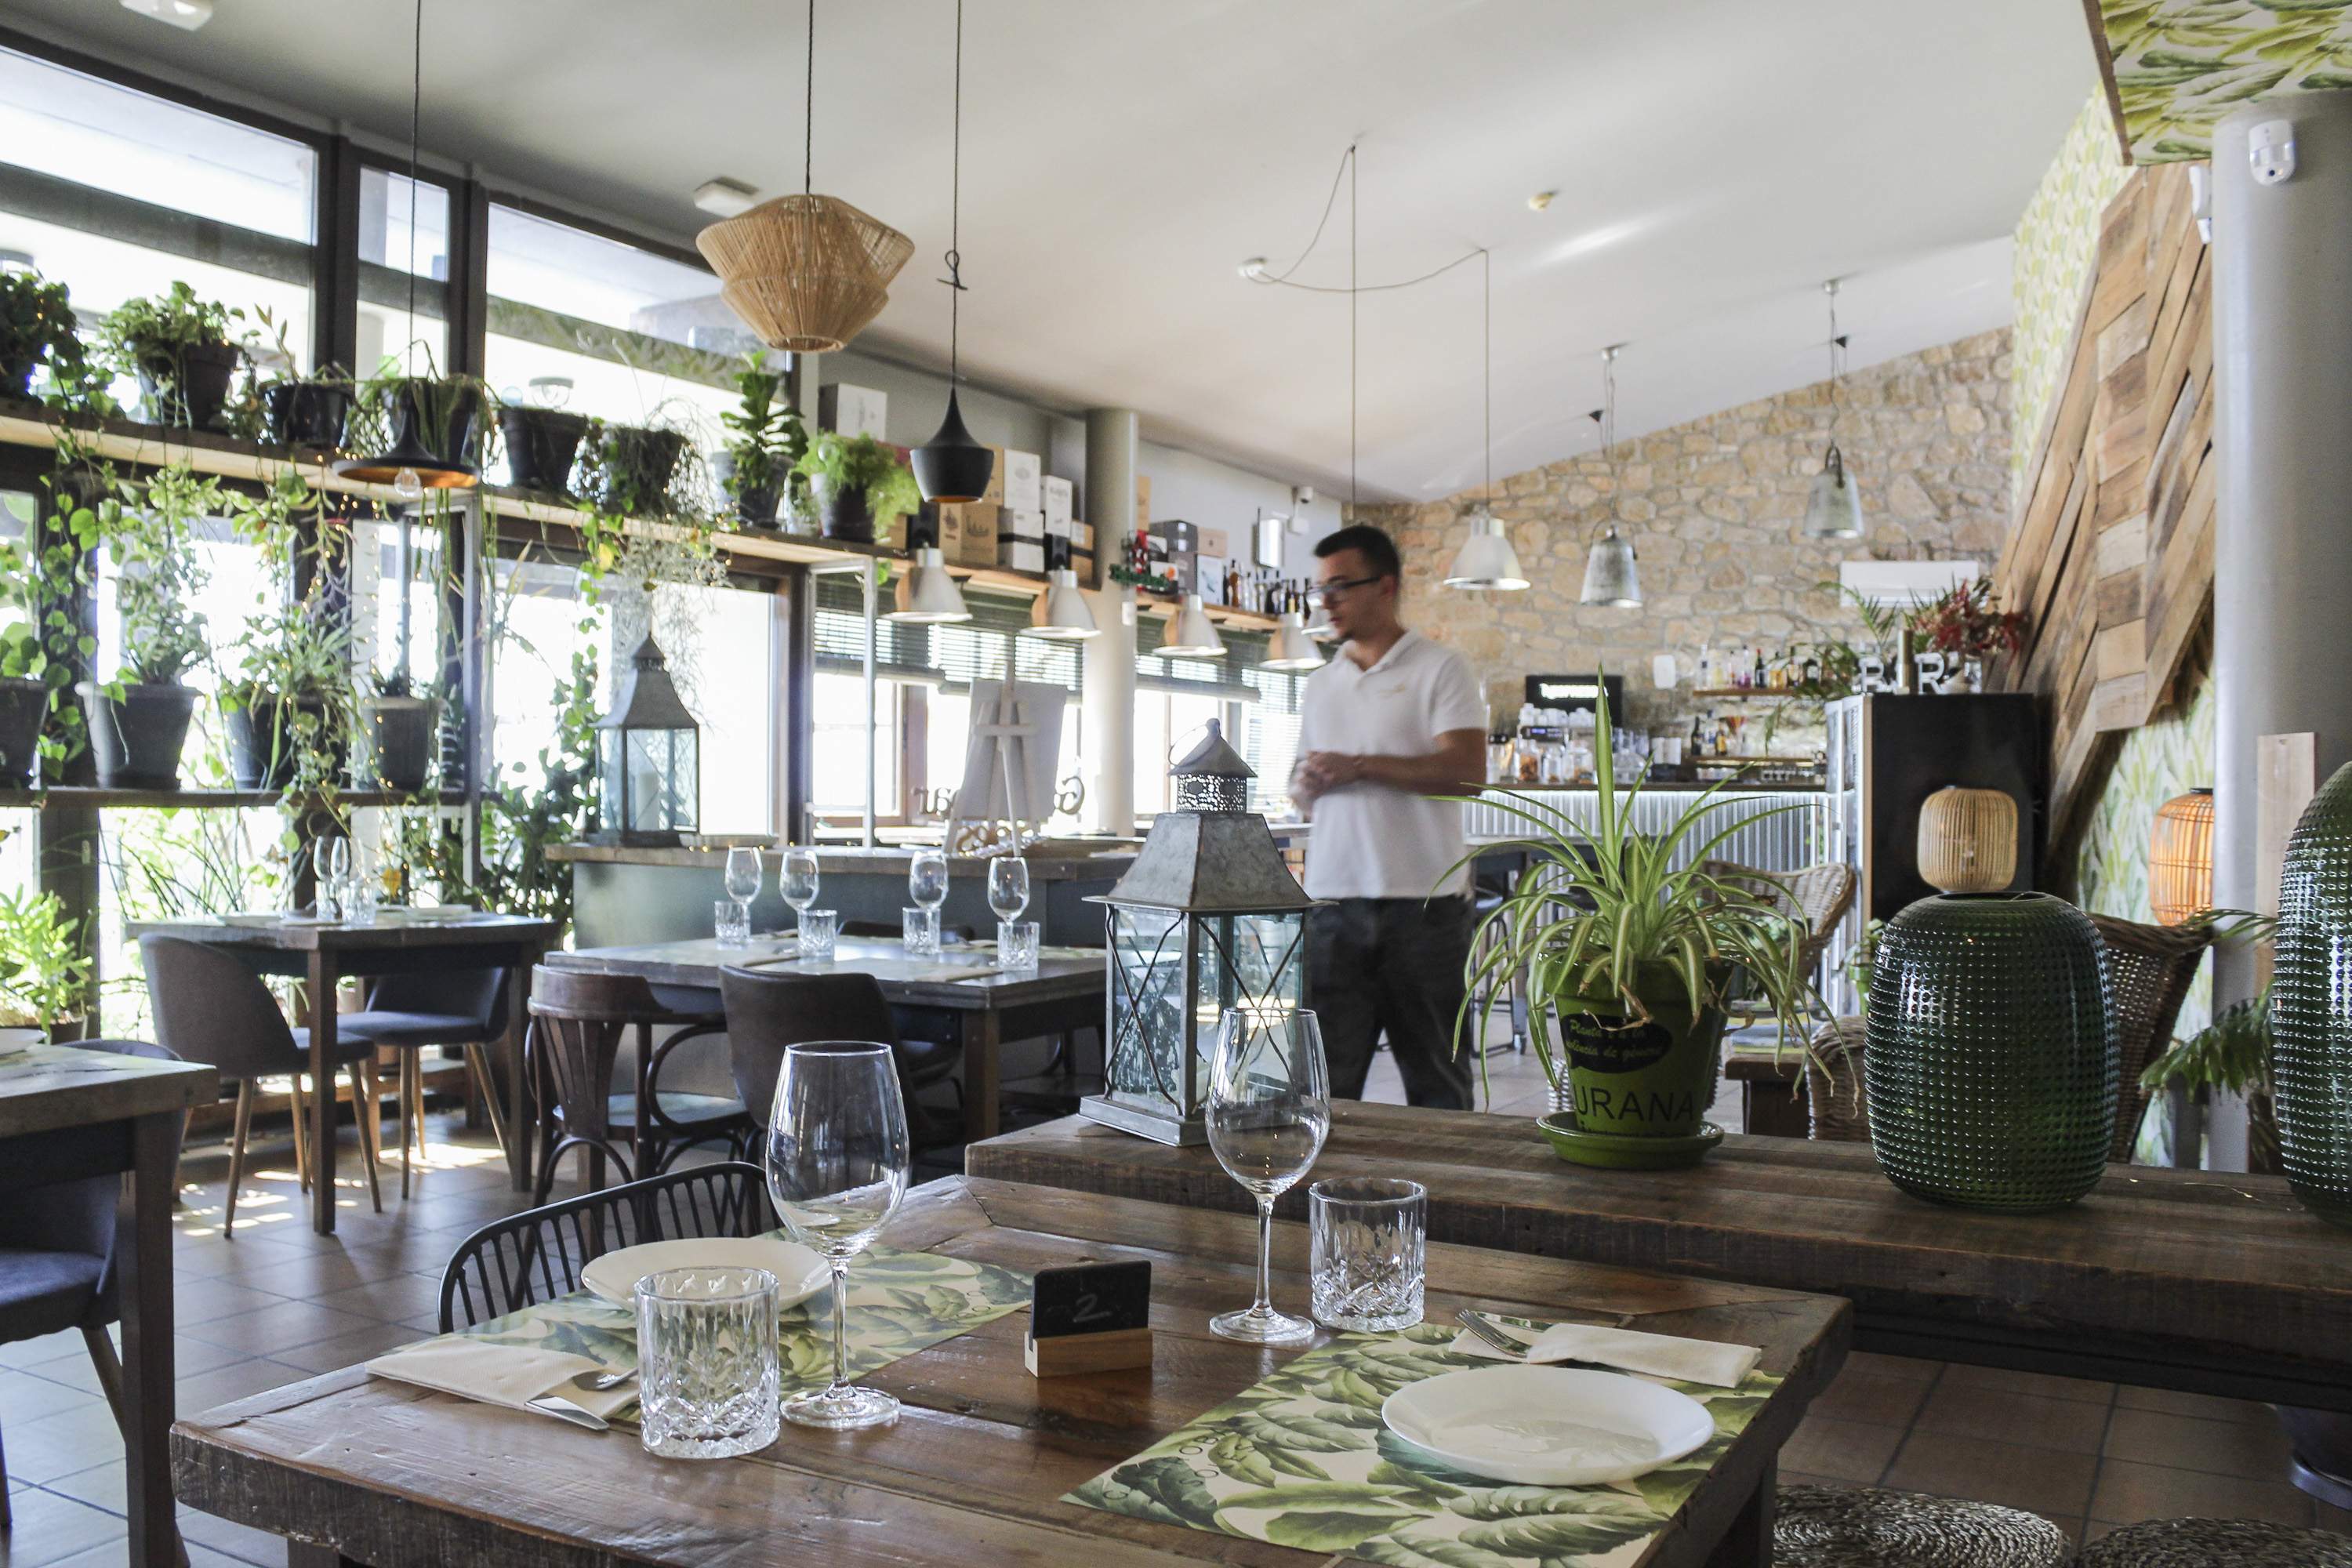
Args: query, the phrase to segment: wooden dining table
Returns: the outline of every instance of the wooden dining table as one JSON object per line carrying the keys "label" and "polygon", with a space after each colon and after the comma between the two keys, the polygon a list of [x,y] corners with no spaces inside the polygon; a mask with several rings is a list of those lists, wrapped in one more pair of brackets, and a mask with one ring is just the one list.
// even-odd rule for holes
{"label": "wooden dining table", "polygon": [[[2075,1205],[2042,1214],[1989,1213],[1930,1204],[1901,1193],[1881,1173],[1869,1145],[1731,1134],[1698,1166],[1650,1172],[1588,1170],[1559,1161],[1526,1118],[1339,1101],[1317,1174],[1405,1176],[1428,1185],[1430,1237],[1465,1244],[1841,1294],[1854,1303],[1856,1343],[1865,1350],[2352,1412],[2352,1237],[2309,1214],[2278,1176],[2112,1165],[2096,1190]],[[1070,1117],[968,1149],[969,1174],[1181,1205],[1239,1210],[1249,1204],[1204,1148],[1173,1149]],[[1299,1214],[1304,1195],[1293,1189],[1276,1211]]]}
{"label": "wooden dining table", "polygon": [[46,1044],[0,1057],[0,1203],[37,1203],[37,1189],[76,1179],[123,1175],[114,1256],[121,1324],[121,1423],[124,1436],[129,1561],[138,1568],[167,1568],[180,1560],[168,1465],[168,1440],[174,1390],[173,1235],[171,1221],[183,1117],[190,1108],[218,1097],[218,1075],[205,1065]]}
{"label": "wooden dining table", "polygon": [[798,961],[795,939],[786,933],[754,938],[747,947],[721,948],[710,938],[629,946],[597,947],[548,954],[549,965],[641,976],[680,1013],[717,1013],[719,969],[731,965],[873,975],[894,1007],[934,1010],[950,1024],[961,1054],[965,1135],[973,1140],[993,1137],[999,1130],[1003,1043],[1104,1026],[1107,984],[1102,950],[1046,946],[1034,971],[1006,971],[995,967],[992,946],[950,944],[938,958],[909,955],[897,939],[840,938],[833,959],[814,966]]}
{"label": "wooden dining table", "polygon": [[[902,1357],[864,1379],[904,1402],[890,1426],[835,1435],[786,1426],[767,1448],[732,1460],[685,1461],[650,1458],[630,1429],[593,1433],[538,1415],[459,1399],[349,1368],[183,1420],[173,1431],[173,1484],[192,1507],[290,1538],[289,1564],[394,1568],[609,1568],[613,1564],[1058,1565],[1122,1568],[1206,1562],[1276,1568],[1338,1563],[1338,1555],[1087,1508],[1065,1496],[1251,1387],[1302,1351],[1241,1344],[1209,1333],[1210,1314],[1248,1300],[1255,1279],[1256,1226],[1241,1216],[983,1180],[952,1177],[914,1190],[883,1241],[1025,1272],[1080,1261],[1149,1260],[1156,1354],[1149,1367],[1039,1380],[1024,1370],[1024,1310]],[[1541,1319],[1575,1318],[1760,1349],[1759,1369],[1780,1379],[1636,1557],[1643,1568],[1760,1567],[1769,1562],[1776,1454],[1846,1356],[1850,1310],[1836,1298],[1438,1245],[1427,1252],[1428,1321],[1446,1324],[1465,1306]],[[1276,1303],[1303,1308],[1307,1241],[1302,1226],[1276,1226]]]}
{"label": "wooden dining table", "polygon": [[289,916],[272,920],[133,921],[128,928],[132,938],[151,933],[203,942],[232,952],[258,974],[290,976],[303,981],[312,1080],[310,1143],[318,1164],[311,1188],[313,1229],[324,1236],[335,1230],[336,1097],[325,1087],[332,1084],[337,1015],[331,1000],[341,979],[407,973],[506,968],[509,971],[507,1025],[499,1047],[504,1074],[510,1182],[516,1191],[530,1190],[528,1088],[522,1056],[530,971],[560,934],[556,921],[529,917],[479,913],[447,920],[383,919],[363,922],[327,923]]}

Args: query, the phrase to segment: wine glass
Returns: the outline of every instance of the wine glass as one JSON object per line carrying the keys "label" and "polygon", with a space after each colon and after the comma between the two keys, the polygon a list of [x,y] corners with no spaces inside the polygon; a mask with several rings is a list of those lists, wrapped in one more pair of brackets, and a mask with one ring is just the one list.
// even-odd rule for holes
{"label": "wine glass", "polygon": [[997,857],[990,862],[987,887],[988,902],[1002,923],[1016,921],[1028,905],[1030,895],[1030,877],[1025,859],[1016,855]]}
{"label": "wine glass", "polygon": [[337,883],[334,878],[333,858],[337,838],[321,835],[313,840],[311,846],[311,861],[315,890],[314,913],[321,920],[332,921],[337,915]]}
{"label": "wine glass", "polygon": [[1277,1311],[1270,1302],[1270,1244],[1273,1201],[1310,1170],[1328,1135],[1331,1118],[1327,1065],[1318,1019],[1310,1011],[1245,1005],[1224,1013],[1212,1065],[1206,1117],[1209,1143],[1221,1166],[1256,1198],[1259,1218],[1258,1271],[1255,1301],[1247,1310],[1220,1314],[1209,1325],[1220,1336],[1259,1343],[1293,1343],[1311,1338],[1313,1322]]}
{"label": "wine glass", "polygon": [[796,1395],[782,1406],[785,1420],[806,1426],[843,1430],[887,1424],[897,1418],[899,1401],[884,1392],[856,1386],[849,1382],[845,1334],[847,1267],[898,1210],[908,1181],[911,1149],[892,1048],[876,1042],[829,1041],[790,1045],[780,1073],[763,1152],[769,1192],[792,1237],[824,1256],[833,1270],[834,1376],[830,1387]]}
{"label": "wine glass", "polygon": [[818,859],[814,849],[792,847],[784,852],[780,875],[780,893],[797,917],[803,917],[819,896],[820,878]]}
{"label": "wine glass", "polygon": [[763,875],[761,853],[755,847],[740,846],[730,848],[725,864],[724,887],[727,893],[743,910],[742,928],[748,931],[750,921],[750,908],[761,889]]}
{"label": "wine glass", "polygon": [[353,843],[348,835],[341,835],[332,839],[330,867],[339,912],[348,916],[352,900]]}
{"label": "wine glass", "polygon": [[926,847],[915,849],[910,864],[908,880],[910,895],[917,905],[929,910],[937,910],[944,901],[949,889],[949,862],[944,849],[935,847]]}

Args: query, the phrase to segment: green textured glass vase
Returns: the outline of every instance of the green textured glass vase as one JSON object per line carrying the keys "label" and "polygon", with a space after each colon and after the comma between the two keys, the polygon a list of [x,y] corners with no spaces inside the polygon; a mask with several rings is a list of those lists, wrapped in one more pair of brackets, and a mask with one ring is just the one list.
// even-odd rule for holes
{"label": "green textured glass vase", "polygon": [[1886,925],[1874,963],[1866,1024],[1869,1122],[1874,1150],[1887,1178],[1915,1196],[1961,1206],[2017,1212],[2055,1208],[2080,1198],[2100,1180],[2116,1115],[2119,1058],[2102,942],[2088,918],[2074,906],[2046,894],[1936,895],[1909,904]]}
{"label": "green textured glass vase", "polygon": [[2289,842],[2283,870],[2271,1005],[2274,1104],[2282,1164],[2296,1194],[2315,1214],[2336,1226],[2352,1228],[2352,765],[2336,772],[2305,809]]}

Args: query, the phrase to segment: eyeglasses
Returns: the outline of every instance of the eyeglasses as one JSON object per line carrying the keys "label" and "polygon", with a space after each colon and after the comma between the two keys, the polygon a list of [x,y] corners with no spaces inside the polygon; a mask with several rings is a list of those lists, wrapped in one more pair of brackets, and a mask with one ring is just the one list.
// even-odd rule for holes
{"label": "eyeglasses", "polygon": [[1313,585],[1307,592],[1307,597],[1311,604],[1326,604],[1352,591],[1375,584],[1384,580],[1381,574],[1352,579],[1330,581]]}

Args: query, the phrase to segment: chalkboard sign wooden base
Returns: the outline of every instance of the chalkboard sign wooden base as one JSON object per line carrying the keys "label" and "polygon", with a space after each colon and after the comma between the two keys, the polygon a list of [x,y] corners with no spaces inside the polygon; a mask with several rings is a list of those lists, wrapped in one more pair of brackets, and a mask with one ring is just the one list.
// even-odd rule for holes
{"label": "chalkboard sign wooden base", "polygon": [[1149,1327],[1055,1336],[1041,1340],[1024,1335],[1024,1363],[1028,1372],[1035,1377],[1082,1375],[1134,1368],[1148,1368],[1153,1364],[1153,1332]]}

